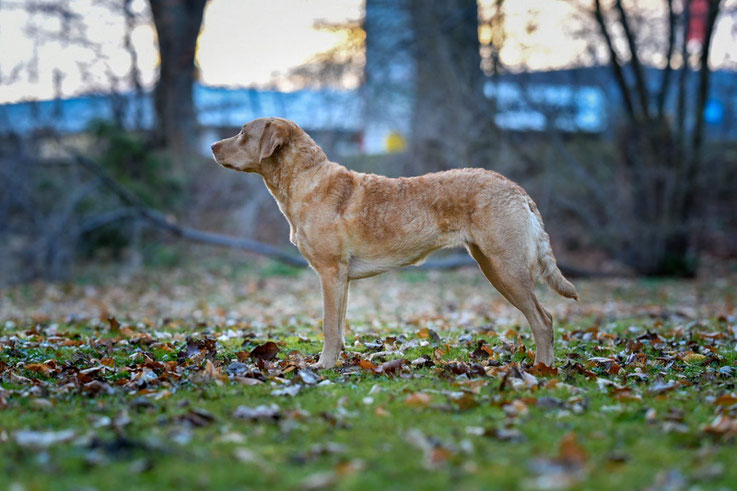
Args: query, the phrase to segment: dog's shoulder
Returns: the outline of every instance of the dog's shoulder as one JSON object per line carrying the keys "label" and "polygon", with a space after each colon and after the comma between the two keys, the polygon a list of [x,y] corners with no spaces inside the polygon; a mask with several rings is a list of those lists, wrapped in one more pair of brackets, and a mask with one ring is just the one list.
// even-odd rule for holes
{"label": "dog's shoulder", "polygon": [[334,201],[335,208],[338,214],[343,214],[351,199],[355,193],[359,184],[360,177],[357,174],[342,166],[336,165],[332,171],[328,176],[324,185],[325,195]]}

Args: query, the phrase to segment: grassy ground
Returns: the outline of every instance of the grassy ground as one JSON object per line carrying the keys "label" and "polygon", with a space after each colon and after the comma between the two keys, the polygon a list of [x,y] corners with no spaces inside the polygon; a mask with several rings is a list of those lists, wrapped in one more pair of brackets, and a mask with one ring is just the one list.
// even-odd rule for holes
{"label": "grassy ground", "polygon": [[534,345],[522,318],[473,270],[450,273],[405,272],[354,283],[349,311],[348,350],[339,369],[315,373],[308,368],[320,350],[320,296],[314,276],[273,267],[257,270],[224,268],[160,272],[128,277],[97,272],[74,284],[37,284],[0,291],[0,487],[35,489],[288,488],[395,489],[582,488],[730,488],[737,482],[737,433],[735,285],[731,282],[620,281],[576,282],[583,301],[576,304],[541,291],[543,303],[556,315],[556,370],[530,366]]}

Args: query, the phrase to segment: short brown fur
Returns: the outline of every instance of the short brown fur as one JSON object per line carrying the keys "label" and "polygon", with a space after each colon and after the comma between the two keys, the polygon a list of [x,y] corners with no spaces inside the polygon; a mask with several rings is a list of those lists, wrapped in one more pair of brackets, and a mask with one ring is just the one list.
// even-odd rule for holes
{"label": "short brown fur", "polygon": [[483,273],[499,292],[526,316],[536,343],[536,363],[554,364],[552,317],[539,303],[534,292],[534,280],[539,276],[561,295],[578,300],[576,288],[562,276],[557,266],[537,206],[520,186],[494,172],[481,169],[458,169],[410,178],[394,178],[354,172],[329,160],[311,138],[293,122],[278,118],[262,118],[246,124],[238,135],[212,144],[213,155],[219,164],[234,170],[259,173],[290,225],[290,238],[318,274],[323,294],[324,347],[316,367],[333,368],[344,345],[343,328],[350,280],[368,277],[403,266],[419,263],[435,250],[447,247],[464,246],[479,264]]}

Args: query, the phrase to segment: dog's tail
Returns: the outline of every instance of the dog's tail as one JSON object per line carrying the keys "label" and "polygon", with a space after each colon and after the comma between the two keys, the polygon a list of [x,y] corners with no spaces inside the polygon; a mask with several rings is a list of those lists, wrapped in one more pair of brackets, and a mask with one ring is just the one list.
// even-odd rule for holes
{"label": "dog's tail", "polygon": [[550,245],[548,234],[545,232],[542,218],[535,203],[531,198],[527,197],[528,204],[530,211],[530,217],[532,233],[532,239],[535,244],[532,251],[536,251],[537,270],[539,274],[551,288],[564,297],[571,298],[577,300],[580,298],[574,285],[564,277],[557,265],[557,262]]}

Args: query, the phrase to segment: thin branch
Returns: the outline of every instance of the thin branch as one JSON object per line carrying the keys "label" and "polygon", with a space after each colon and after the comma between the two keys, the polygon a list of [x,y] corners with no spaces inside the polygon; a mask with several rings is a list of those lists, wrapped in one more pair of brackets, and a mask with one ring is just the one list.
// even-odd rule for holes
{"label": "thin branch", "polygon": [[130,218],[134,218],[138,216],[138,210],[133,207],[128,207],[110,211],[102,214],[96,215],[82,223],[77,229],[76,233],[78,236],[117,221]]}
{"label": "thin branch", "polygon": [[708,60],[710,52],[713,32],[719,12],[721,0],[709,0],[709,7],[705,33],[700,58],[698,99],[695,117],[696,121],[696,125],[693,136],[692,151],[692,168],[690,174],[693,174],[700,161],[703,142],[704,124],[704,112],[709,91],[709,87],[711,71],[710,70]]}
{"label": "thin branch", "polygon": [[622,4],[621,0],[617,0],[615,4],[620,16],[620,22],[623,28],[630,52],[630,61],[635,77],[636,86],[643,115],[646,120],[650,120],[649,103],[649,94],[645,80],[642,66],[639,59],[637,42],[630,26],[627,14]]}
{"label": "thin branch", "polygon": [[614,47],[613,42],[606,26],[606,23],[601,9],[600,0],[595,0],[594,17],[598,24],[609,51],[612,69],[623,99],[626,111],[632,121],[637,123],[637,118],[631,98],[628,85],[624,76],[621,63]]}
{"label": "thin branch", "polygon": [[675,42],[676,17],[673,6],[673,0],[667,0],[668,12],[668,45],[666,55],[666,64],[662,78],[660,87],[657,98],[657,112],[658,118],[662,120],[664,116],[664,110],[665,104],[670,87],[670,81],[672,70],[671,66]]}
{"label": "thin branch", "polygon": [[687,78],[689,73],[688,48],[687,39],[690,21],[691,8],[692,0],[687,0],[684,4],[682,16],[682,38],[681,53],[682,65],[680,69],[678,85],[677,110],[677,132],[678,136],[677,140],[683,148],[685,140],[683,137],[685,125]]}

